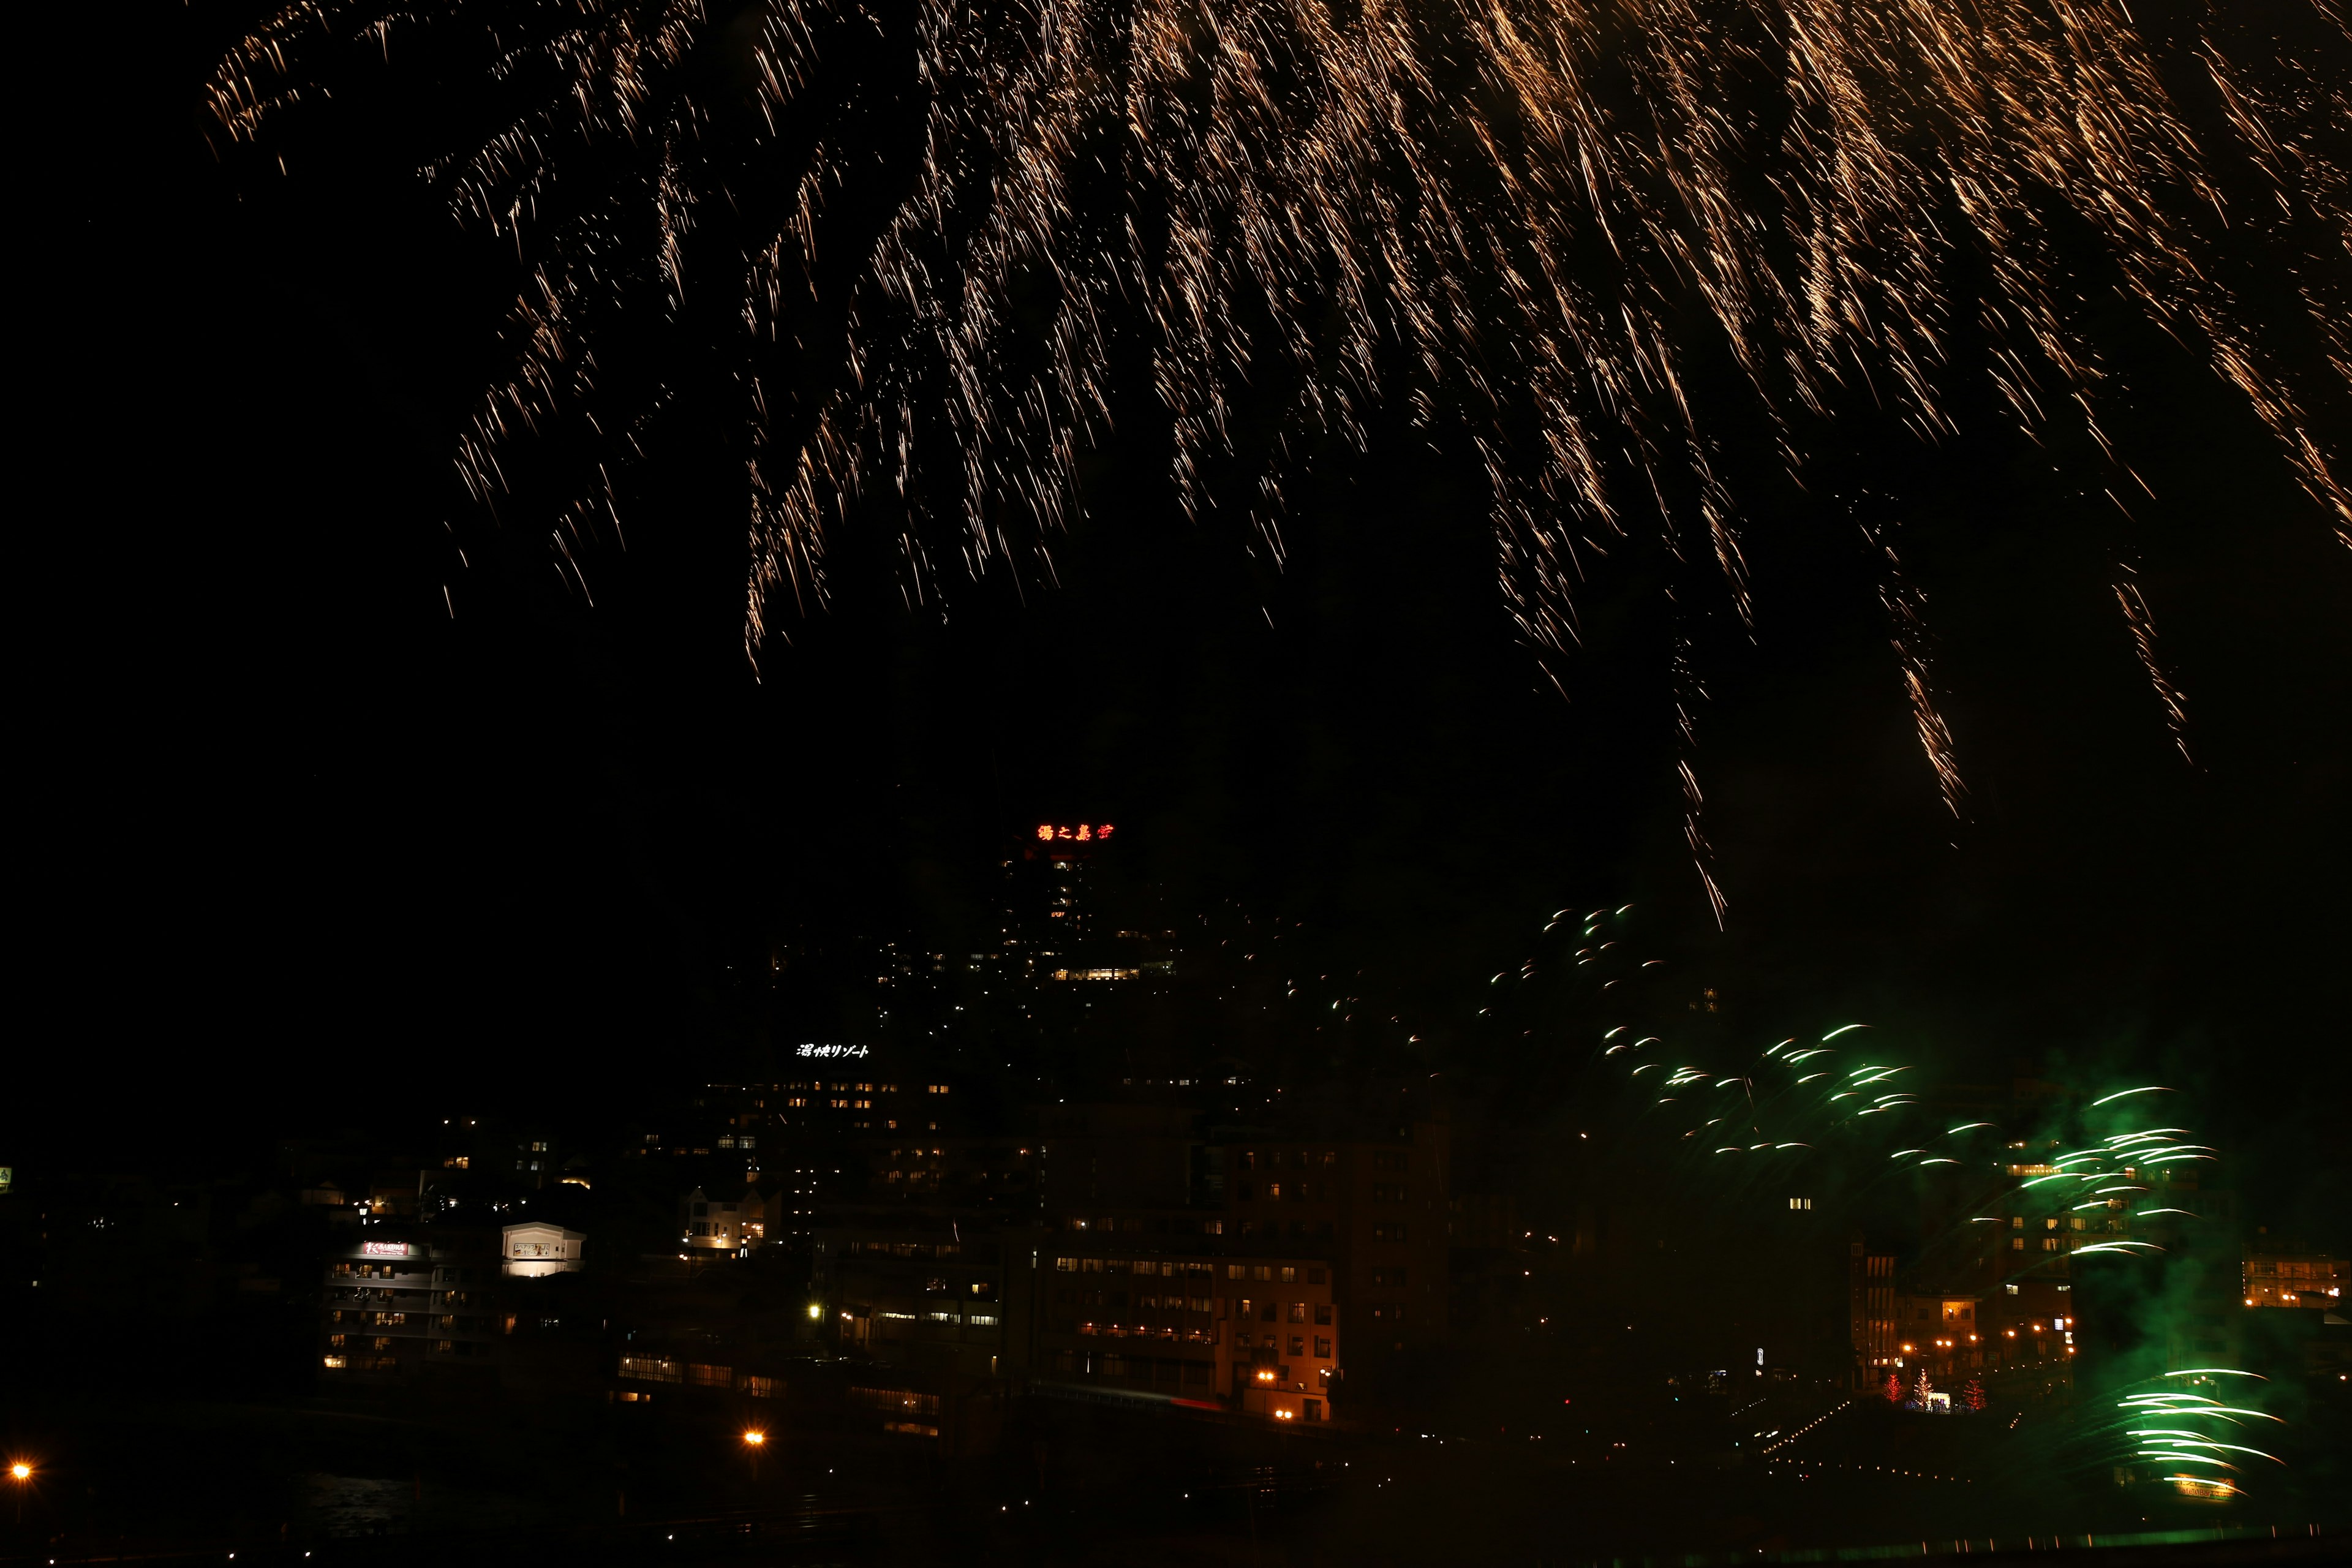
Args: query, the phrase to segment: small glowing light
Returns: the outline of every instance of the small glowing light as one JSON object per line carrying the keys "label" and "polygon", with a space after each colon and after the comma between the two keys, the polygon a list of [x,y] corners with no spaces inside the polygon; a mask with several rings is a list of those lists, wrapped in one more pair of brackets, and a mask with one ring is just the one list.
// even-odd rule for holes
{"label": "small glowing light", "polygon": [[10,1464],[9,1473],[12,1479],[21,1482],[28,1479],[33,1473],[31,1465],[21,1461]]}
{"label": "small glowing light", "polygon": [[808,1317],[814,1321],[822,1320],[824,1313],[824,1309],[820,1303],[811,1302],[807,1309]]}
{"label": "small glowing light", "polygon": [[763,1446],[767,1439],[767,1436],[764,1432],[757,1429],[744,1431],[742,1440],[748,1445],[755,1447]]}

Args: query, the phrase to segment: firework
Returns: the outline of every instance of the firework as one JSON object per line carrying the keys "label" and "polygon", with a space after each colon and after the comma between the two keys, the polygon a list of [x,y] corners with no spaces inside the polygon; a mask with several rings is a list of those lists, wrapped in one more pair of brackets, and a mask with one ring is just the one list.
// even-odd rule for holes
{"label": "firework", "polygon": [[[1843,410],[1885,409],[1928,442],[1950,435],[1954,342],[1969,337],[2015,422],[2033,434],[2065,417],[2099,440],[2103,369],[2069,297],[2060,228],[2094,236],[2124,298],[2210,363],[2268,426],[2303,487],[2352,543],[2352,504],[2319,431],[2352,378],[2343,268],[2312,248],[2352,250],[2352,194],[2336,8],[2243,25],[2217,11],[2145,35],[2118,0],[1905,0],[1860,7],[1802,0],[1525,0],[1329,8],[1314,0],[1074,0],[977,7],[925,0],[884,16],[843,0],[758,0],[720,13],[696,0],[462,0],[420,11],[364,0],[298,0],[229,48],[208,85],[211,113],[232,139],[249,140],[359,49],[483,84],[488,128],[425,161],[454,215],[512,241],[529,273],[509,321],[512,371],[484,392],[457,462],[485,502],[510,493],[520,443],[560,437],[594,481],[553,510],[558,557],[576,575],[580,540],[612,519],[612,479],[676,394],[669,374],[621,375],[619,346],[729,321],[731,345],[689,372],[741,390],[750,653],[779,627],[779,605],[824,602],[828,531],[854,521],[898,529],[909,600],[935,602],[950,576],[1021,561],[1049,575],[1052,536],[1078,503],[1077,460],[1111,424],[1123,364],[1142,364],[1171,427],[1167,481],[1186,513],[1246,512],[1248,549],[1280,565],[1285,491],[1318,443],[1361,450],[1381,400],[1461,434],[1486,469],[1505,602],[1539,655],[1573,649],[1579,586],[1638,528],[1714,581],[1710,597],[1668,590],[1686,837],[1719,919],[1698,783],[1694,605],[1752,616],[1738,517],[1695,366],[1723,359],[1791,469]],[[1901,683],[1948,806],[1963,809],[1955,743],[1937,708],[1922,593],[1904,573],[1897,519],[1865,521]],[[2125,543],[2116,543],[2116,600],[2170,724],[2186,723]],[[2292,304],[2262,331],[2231,289],[2249,274]],[[2221,109],[2201,143],[2175,92]],[[2273,340],[2309,326],[2318,363]],[[2110,457],[2109,496],[2139,482]]]}

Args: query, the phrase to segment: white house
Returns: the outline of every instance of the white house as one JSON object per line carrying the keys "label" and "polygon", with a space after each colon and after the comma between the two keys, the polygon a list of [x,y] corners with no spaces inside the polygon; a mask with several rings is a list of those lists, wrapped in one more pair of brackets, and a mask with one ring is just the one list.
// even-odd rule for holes
{"label": "white house", "polygon": [[547,1222],[529,1221],[502,1227],[501,1272],[509,1277],[536,1277],[581,1270],[586,1235]]}

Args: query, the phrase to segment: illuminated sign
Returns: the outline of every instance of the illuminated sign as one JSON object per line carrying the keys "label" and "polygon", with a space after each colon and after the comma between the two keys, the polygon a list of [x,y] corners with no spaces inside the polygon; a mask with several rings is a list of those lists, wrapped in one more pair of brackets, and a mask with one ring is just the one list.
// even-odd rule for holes
{"label": "illuminated sign", "polygon": [[406,1258],[411,1255],[408,1244],[391,1242],[364,1242],[362,1246],[362,1257]]}
{"label": "illuminated sign", "polygon": [[1042,842],[1106,842],[1114,834],[1114,825],[1106,823],[1098,825],[1080,824],[1074,826],[1042,824],[1035,828],[1035,837]]}
{"label": "illuminated sign", "polygon": [[864,1045],[820,1045],[804,1043],[797,1047],[796,1056],[801,1058],[863,1058],[870,1056],[870,1047]]}

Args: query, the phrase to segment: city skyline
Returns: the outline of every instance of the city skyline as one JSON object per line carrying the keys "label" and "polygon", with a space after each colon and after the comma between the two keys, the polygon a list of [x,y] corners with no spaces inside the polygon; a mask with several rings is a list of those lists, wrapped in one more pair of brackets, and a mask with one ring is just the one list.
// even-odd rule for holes
{"label": "city skyline", "polygon": [[121,88],[65,139],[30,348],[20,1024],[0,1082],[0,1558],[592,1563],[1736,1562],[2120,1548],[2180,1565],[2340,1550],[2352,1427],[2351,1026],[2352,668],[2344,35],[2327,4],[2136,14],[2116,3],[1279,8],[1244,0],[998,7],[469,0],[415,12],[201,0],[135,25]]}

